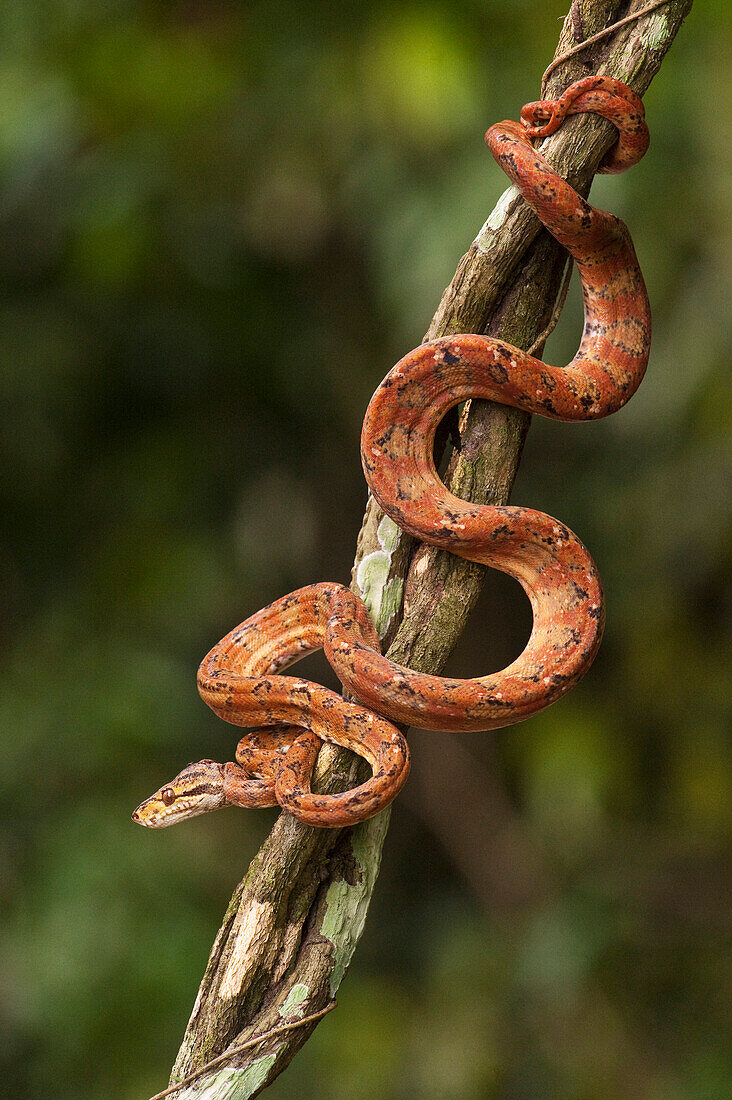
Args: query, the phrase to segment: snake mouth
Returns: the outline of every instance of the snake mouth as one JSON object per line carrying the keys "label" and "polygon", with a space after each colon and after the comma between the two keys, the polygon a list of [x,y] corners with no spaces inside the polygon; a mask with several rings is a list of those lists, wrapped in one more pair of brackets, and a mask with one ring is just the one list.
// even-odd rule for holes
{"label": "snake mouth", "polygon": [[144,800],[146,801],[140,804],[131,815],[131,820],[137,824],[146,827],[162,827],[164,823],[159,823],[151,818],[146,818],[145,814],[145,810],[151,800]]}
{"label": "snake mouth", "polygon": [[131,821],[146,828],[164,828],[174,823],[181,818],[176,814],[166,814],[160,800],[153,796],[139,805],[131,815]]}

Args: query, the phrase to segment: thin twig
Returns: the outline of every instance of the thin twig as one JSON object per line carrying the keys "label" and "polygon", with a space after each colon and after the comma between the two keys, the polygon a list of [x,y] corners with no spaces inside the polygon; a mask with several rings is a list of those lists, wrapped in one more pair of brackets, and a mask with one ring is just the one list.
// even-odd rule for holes
{"label": "thin twig", "polygon": [[303,1026],[308,1023],[318,1020],[333,1010],[338,1002],[334,1000],[322,1010],[285,1025],[271,1029],[252,1039],[245,1042],[229,1048],[219,1056],[213,1059],[179,1081],[151,1097],[150,1100],[162,1100],[199,1078],[213,1068],[227,1061],[233,1056],[252,1048],[281,1033],[285,1033]]}
{"label": "thin twig", "polygon": [[527,353],[532,356],[546,341],[558,322],[565,303],[573,269],[573,261],[570,255],[566,266],[562,284],[553,313],[547,325],[530,346]]}
{"label": "thin twig", "polygon": [[621,19],[586,39],[553,60],[544,72],[541,83],[543,95],[549,75],[561,64],[572,56],[614,32],[621,27],[637,19],[670,2],[670,0],[655,0],[643,8]]}

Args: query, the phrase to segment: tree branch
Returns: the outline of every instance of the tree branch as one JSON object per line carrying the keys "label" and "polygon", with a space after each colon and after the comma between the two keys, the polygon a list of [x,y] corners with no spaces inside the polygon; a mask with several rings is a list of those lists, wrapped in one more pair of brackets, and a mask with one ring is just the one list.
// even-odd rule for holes
{"label": "tree branch", "polygon": [[[360,937],[378,871],[389,818],[389,811],[343,832],[312,829],[282,813],[233,896],[214,945],[171,1079],[173,1085],[232,1048],[277,1028],[277,1033],[252,1049],[233,1051],[227,1061],[171,1094],[181,1100],[204,1097],[238,1100],[255,1096],[285,1068],[319,1021],[283,1033],[282,1025],[319,1012],[333,1000]],[[393,660],[429,674],[440,672],[477,598],[485,568],[423,545],[415,545],[370,501],[368,506],[357,547],[352,586],[363,596]],[[488,333],[528,349],[550,320],[565,257],[515,191],[508,188],[463,258],[426,334],[426,339],[457,332]],[[507,504],[530,419],[524,412],[476,400],[464,411],[460,426],[461,451],[451,457],[446,478],[454,494],[474,502]],[[642,17],[565,60],[552,74],[545,94],[557,95],[573,80],[594,72],[612,74],[643,95],[691,7],[692,0],[669,0],[668,5]],[[585,195],[598,165],[615,138],[612,126],[596,116],[580,115],[569,120],[541,148],[551,165]],[[618,19],[646,7],[646,0],[574,0],[562,30],[555,58]],[[318,763],[319,790],[343,790],[358,780],[361,764],[350,753],[325,745]]]}

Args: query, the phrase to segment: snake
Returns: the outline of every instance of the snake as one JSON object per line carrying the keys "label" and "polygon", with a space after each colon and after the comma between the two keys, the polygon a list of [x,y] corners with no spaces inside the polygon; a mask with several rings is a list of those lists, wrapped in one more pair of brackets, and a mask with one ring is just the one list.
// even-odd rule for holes
{"label": "snake", "polygon": [[[211,649],[198,670],[198,688],[203,699],[223,720],[248,729],[238,742],[234,761],[199,760],[137,807],[132,820],[158,829],[226,805],[279,806],[308,826],[335,828],[353,825],[381,811],[397,796],[408,776],[411,756],[401,726],[459,732],[485,731],[511,725],[540,711],[563,696],[587,671],[599,647],[605,618],[602,582],[589,552],[565,523],[526,507],[469,503],[451,494],[440,478],[434,462],[434,433],[449,409],[471,398],[487,399],[562,422],[596,420],[619,410],[638,388],[647,367],[651,332],[650,307],[628,227],[615,215],[592,207],[552,168],[533,143],[555,132],[573,114],[596,113],[613,123],[618,138],[597,170],[607,173],[623,172],[642,158],[650,141],[641,99],[622,82],[606,76],[591,76],[571,84],[559,98],[525,104],[519,121],[506,120],[490,127],[485,140],[494,158],[545,227],[575,261],[582,287],[585,325],[577,353],[566,367],[555,367],[500,339],[478,334],[454,334],[430,340],[405,355],[384,378],[369,403],[362,426],[361,455],[365,479],[378,505],[403,531],[422,542],[515,577],[530,599],[533,616],[530,638],[520,656],[498,673],[465,679],[428,675],[397,664],[381,653],[379,638],[362,599],[342,584],[325,582],[300,588],[246,619]],[[324,742],[350,749],[369,763],[371,776],[347,791],[313,791],[314,766]],[[321,648],[350,698],[282,671],[306,655]]]}

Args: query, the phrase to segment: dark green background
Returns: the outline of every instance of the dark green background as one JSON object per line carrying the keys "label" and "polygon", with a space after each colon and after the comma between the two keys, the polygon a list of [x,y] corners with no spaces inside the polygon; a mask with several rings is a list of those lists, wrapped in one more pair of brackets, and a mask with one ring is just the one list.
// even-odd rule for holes
{"label": "dark green background", "polygon": [[[0,853],[4,901],[0,988],[2,1084],[8,1096],[137,1100],[164,1086],[226,900],[274,819],[268,812],[225,811],[163,833],[141,831],[128,818],[136,803],[193,758],[231,758],[237,735],[205,709],[195,691],[195,667],[209,647],[242,618],[295,587],[322,579],[347,581],[366,495],[358,455],[359,424],[371,392],[393,362],[419,341],[454,267],[506,184],[481,142],[485,128],[535,98],[567,4],[524,0],[440,3],[146,3],[121,0],[7,1],[0,14],[0,237],[4,531],[0,551],[5,598]],[[585,682],[546,714],[496,735],[413,734],[414,774],[398,803],[365,935],[333,1013],[269,1094],[278,1098],[715,1098],[732,1093],[725,1053],[728,810],[732,781],[724,740],[730,651],[725,598],[725,284],[728,200],[724,41],[732,9],[721,1],[698,3],[645,99],[653,140],[645,161],[626,176],[596,180],[593,199],[629,222],[649,288],[656,330],[648,378],[628,409],[600,425],[533,424],[513,500],[559,516],[587,542],[606,581],[609,623],[601,654]],[[497,668],[519,652],[529,629],[524,597],[502,577],[490,586],[451,669],[472,675]],[[576,289],[547,357],[564,363],[576,349],[581,312]]]}

